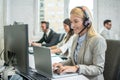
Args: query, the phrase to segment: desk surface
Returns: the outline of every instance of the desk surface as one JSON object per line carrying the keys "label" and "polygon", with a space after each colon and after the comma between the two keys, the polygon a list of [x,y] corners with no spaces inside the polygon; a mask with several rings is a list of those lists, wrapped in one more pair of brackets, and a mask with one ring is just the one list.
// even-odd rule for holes
{"label": "desk surface", "polygon": [[89,80],[89,79],[82,75],[76,75],[76,76],[64,77],[64,78],[52,79],[53,80]]}
{"label": "desk surface", "polygon": [[[80,75],[75,75],[77,76],[72,76],[66,77],[62,78],[64,77],[56,79],[50,79],[53,80],[90,80],[85,77],[86,76]],[[34,55],[32,54],[30,54],[29,57],[29,63],[30,65],[29,64],[30,67],[35,69]],[[52,55],[52,63],[59,62],[63,60],[61,58],[54,55]]]}
{"label": "desk surface", "polygon": [[[29,66],[34,69],[35,69],[35,68],[34,55],[35,54],[29,54]],[[52,64],[55,63],[63,61],[60,57],[56,55],[52,55]]]}

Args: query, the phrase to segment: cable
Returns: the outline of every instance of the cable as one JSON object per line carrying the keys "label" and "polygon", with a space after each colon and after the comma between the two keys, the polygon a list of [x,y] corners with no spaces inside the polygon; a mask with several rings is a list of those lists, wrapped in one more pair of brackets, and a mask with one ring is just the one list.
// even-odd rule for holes
{"label": "cable", "polygon": [[15,58],[15,53],[10,53],[12,54],[11,57],[8,62],[4,63],[4,66],[9,66],[11,61],[11,63],[13,63]]}

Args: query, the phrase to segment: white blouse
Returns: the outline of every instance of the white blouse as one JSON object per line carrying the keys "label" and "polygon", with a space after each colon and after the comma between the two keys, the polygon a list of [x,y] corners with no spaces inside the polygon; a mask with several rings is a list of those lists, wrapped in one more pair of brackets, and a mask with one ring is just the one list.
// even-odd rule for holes
{"label": "white blouse", "polygon": [[63,39],[57,46],[58,47],[59,47],[62,52],[61,55],[63,55],[68,49],[68,56],[67,57],[71,56],[69,55],[71,51],[71,47],[73,42],[73,39],[75,35],[76,34],[72,35],[66,43],[65,44],[66,38],[65,40],[66,34]]}

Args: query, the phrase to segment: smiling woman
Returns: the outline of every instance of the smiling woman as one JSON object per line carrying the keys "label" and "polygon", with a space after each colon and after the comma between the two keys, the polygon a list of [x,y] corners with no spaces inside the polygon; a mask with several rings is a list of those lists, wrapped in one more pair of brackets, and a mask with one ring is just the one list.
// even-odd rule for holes
{"label": "smiling woman", "polygon": [[[92,23],[94,22],[91,19],[92,16],[91,15],[89,9],[85,6],[78,6],[80,7],[76,7],[71,10],[70,15],[71,24],[73,27],[74,32],[76,35],[73,40],[73,43],[71,48],[71,52],[69,57],[66,61],[58,63],[53,64],[53,67],[60,67],[58,71],[56,72],[59,73],[75,72],[78,73],[80,75],[85,75],[88,79],[93,80],[104,80],[103,75],[104,66],[105,58],[105,54],[106,48],[107,48],[105,39],[96,32]],[[89,15],[86,15],[87,14]]]}

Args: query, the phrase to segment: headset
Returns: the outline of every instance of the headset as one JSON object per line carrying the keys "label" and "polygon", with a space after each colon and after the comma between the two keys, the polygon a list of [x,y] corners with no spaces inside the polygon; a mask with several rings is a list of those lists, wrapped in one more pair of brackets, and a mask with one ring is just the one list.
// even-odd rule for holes
{"label": "headset", "polygon": [[89,16],[86,10],[84,10],[82,6],[78,7],[75,7],[81,9],[83,12],[85,16],[83,23],[83,24],[85,28],[90,27],[91,23],[90,18],[89,20]]}
{"label": "headset", "polygon": [[49,22],[46,22],[46,27],[48,30],[49,26]]}
{"label": "headset", "polygon": [[45,21],[41,21],[41,25],[42,23],[46,24],[46,29],[50,28],[49,27],[49,22]]}
{"label": "headset", "polygon": [[80,7],[81,6],[77,7],[75,7],[81,9],[83,12],[85,16],[84,20],[83,21],[84,28],[79,32],[79,34],[85,30],[86,28],[90,27],[91,23],[92,24],[89,18],[89,16],[87,12],[87,11],[84,10],[82,6]]}

